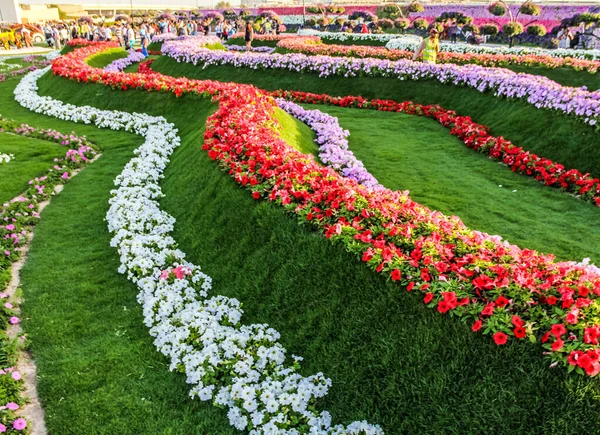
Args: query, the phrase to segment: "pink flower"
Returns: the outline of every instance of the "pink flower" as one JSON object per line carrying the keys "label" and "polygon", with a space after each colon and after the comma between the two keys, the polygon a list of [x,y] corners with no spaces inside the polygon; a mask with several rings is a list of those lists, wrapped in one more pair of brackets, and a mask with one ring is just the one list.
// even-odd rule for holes
{"label": "pink flower", "polygon": [[20,321],[20,319],[18,317],[14,316],[13,315],[10,319],[10,323],[14,325],[19,323]]}
{"label": "pink flower", "polygon": [[68,172],[64,172],[61,177],[61,178],[66,179],[70,178],[69,177],[69,173]]}
{"label": "pink flower", "polygon": [[10,252],[8,250],[4,250],[5,257],[6,256],[10,256]]}
{"label": "pink flower", "polygon": [[5,433],[7,429],[5,425],[1,424],[0,425],[0,433]]}
{"label": "pink flower", "polygon": [[25,419],[21,418],[19,418],[13,422],[13,428],[20,431],[27,427],[27,423]]}
{"label": "pink flower", "polygon": [[19,409],[19,405],[14,402],[10,402],[6,404],[6,408],[7,408],[14,411],[18,409]]}
{"label": "pink flower", "polygon": [[13,305],[12,304],[7,302],[7,303],[4,304],[5,307],[9,309],[12,309],[13,307]]}
{"label": "pink flower", "polygon": [[22,377],[21,377],[20,373],[15,371],[15,372],[12,373],[11,376],[14,380],[17,380],[15,381],[21,380]]}

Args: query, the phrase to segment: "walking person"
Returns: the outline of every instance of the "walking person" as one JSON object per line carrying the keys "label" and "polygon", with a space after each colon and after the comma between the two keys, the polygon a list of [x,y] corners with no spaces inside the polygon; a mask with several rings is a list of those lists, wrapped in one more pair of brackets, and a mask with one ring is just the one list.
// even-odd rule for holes
{"label": "walking person", "polygon": [[439,52],[439,32],[434,26],[430,31],[430,35],[422,41],[419,47],[413,56],[413,60],[415,60],[421,55],[424,63],[431,64],[436,64],[437,55]]}
{"label": "walking person", "polygon": [[246,51],[251,51],[252,49],[251,45],[254,35],[253,23],[251,22],[247,22],[246,25],[245,29],[245,33]]}

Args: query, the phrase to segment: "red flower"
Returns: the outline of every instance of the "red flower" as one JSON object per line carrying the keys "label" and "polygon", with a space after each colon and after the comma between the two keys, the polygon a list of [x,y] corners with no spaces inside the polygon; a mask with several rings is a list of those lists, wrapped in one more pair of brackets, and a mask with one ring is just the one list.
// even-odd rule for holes
{"label": "red flower", "polygon": [[252,194],[254,199],[260,199],[261,197],[260,192],[256,191],[255,190]]}
{"label": "red flower", "polygon": [[504,308],[509,302],[509,300],[502,295],[500,295],[495,301],[496,306],[497,306],[500,308]]}
{"label": "red flower", "polygon": [[406,290],[409,292],[414,288],[415,284],[415,282],[410,282],[407,286]]}
{"label": "red flower", "polygon": [[562,341],[559,337],[552,345],[551,347],[554,352],[558,351],[563,348],[564,344],[563,339]]}
{"label": "red flower", "polygon": [[516,327],[523,327],[524,325],[524,323],[518,315],[513,315],[511,321],[512,324]]}
{"label": "red flower", "polygon": [[507,334],[500,332],[496,332],[493,336],[494,341],[496,345],[502,345],[506,344],[508,338]]}
{"label": "red flower", "polygon": [[574,366],[578,364],[577,362],[578,360],[584,353],[580,351],[572,351],[569,355],[567,359],[569,364]]}
{"label": "red flower", "polygon": [[476,332],[478,331],[482,328],[483,322],[481,320],[477,320],[473,325],[472,327],[472,331]]}
{"label": "red flower", "polygon": [[434,297],[433,293],[427,293],[424,298],[424,302],[425,304],[429,304],[432,301]]}
{"label": "red flower", "polygon": [[430,277],[429,270],[425,268],[423,269],[421,269],[420,273],[421,279],[428,282],[432,279]]}
{"label": "red flower", "polygon": [[567,332],[565,327],[564,324],[553,324],[550,333],[553,335],[558,339]]}
{"label": "red flower", "polygon": [[401,271],[398,269],[394,269],[391,273],[391,278],[393,281],[397,281],[401,279],[402,275]]}
{"label": "red flower", "polygon": [[513,332],[516,338],[521,339],[525,337],[526,335],[526,330],[522,326],[518,326],[514,328]]}

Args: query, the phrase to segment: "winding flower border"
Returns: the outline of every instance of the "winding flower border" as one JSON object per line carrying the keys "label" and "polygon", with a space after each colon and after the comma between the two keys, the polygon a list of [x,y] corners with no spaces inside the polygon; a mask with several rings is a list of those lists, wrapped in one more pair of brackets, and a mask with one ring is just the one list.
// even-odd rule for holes
{"label": "winding flower border", "polygon": [[561,364],[578,373],[594,376],[600,372],[600,269],[587,263],[554,262],[554,257],[508,244],[499,237],[468,229],[457,217],[448,217],[412,201],[407,194],[383,189],[373,190],[362,187],[356,181],[344,178],[331,169],[319,166],[310,158],[290,148],[268,127],[274,122],[263,94],[252,86],[168,77],[157,73],[145,74],[108,73],[89,67],[84,58],[106,48],[101,44],[93,48],[83,48],[53,62],[54,73],[78,81],[100,83],[122,89],[132,88],[172,92],[176,94],[234,95],[246,89],[252,96],[250,100],[219,98],[219,109],[208,121],[203,148],[240,184],[251,190],[255,199],[266,197],[293,213],[303,222],[309,223],[331,240],[340,243],[374,269],[411,291],[416,288],[425,294],[424,303],[442,313],[459,316],[463,322],[472,322],[472,330],[492,334],[497,345],[504,345],[510,336],[536,342],[540,339],[552,366]]}
{"label": "winding flower border", "polygon": [[[571,57],[557,57],[541,54],[518,55],[514,54],[469,53],[458,53],[447,51],[440,51],[437,58],[437,63],[451,63],[460,65],[473,64],[488,67],[504,67],[508,65],[534,66],[552,69],[563,67],[569,67],[577,71],[585,71],[592,74],[596,73],[600,67],[600,60],[588,60]],[[411,59],[420,42],[410,43],[393,48],[389,48],[377,46],[349,45],[323,44],[318,36],[306,36],[292,39],[284,39],[277,44],[277,48],[309,55],[346,56],[364,58],[374,58],[392,60]]]}
{"label": "winding flower border", "polygon": [[[457,115],[455,111],[445,109],[437,105],[422,105],[411,102],[398,103],[392,100],[383,100],[379,99],[371,100],[353,96],[343,97],[334,97],[324,94],[317,94],[282,90],[269,93],[278,99],[278,105],[281,99],[303,103],[332,105],[342,107],[350,107],[383,111],[398,112],[428,117],[434,119],[442,125],[450,130],[450,134],[456,136],[468,147],[485,154],[491,159],[501,162],[507,166],[514,172],[532,177],[549,187],[555,187],[572,194],[583,200],[588,201],[600,207],[600,179],[592,177],[575,169],[567,169],[563,165],[516,146],[502,137],[496,137],[489,134],[489,128],[474,122],[470,117]],[[300,117],[304,122],[311,123]]]}
{"label": "winding flower border", "polygon": [[429,64],[407,60],[392,61],[383,59],[321,56],[309,56],[299,53],[287,54],[239,53],[206,49],[188,39],[184,40],[164,42],[161,52],[177,61],[205,66],[218,65],[228,65],[262,70],[279,69],[302,73],[314,73],[321,77],[388,77],[403,80],[436,80],[442,83],[468,87],[483,93],[490,92],[496,97],[520,99],[540,109],[555,110],[565,115],[576,117],[600,131],[600,125],[596,125],[600,119],[600,91],[590,92],[582,88],[575,88],[563,86],[545,77],[526,74],[518,74],[506,69],[482,67],[477,65]]}
{"label": "winding flower border", "polygon": [[[159,181],[172,153],[180,141],[175,128],[163,118],[143,114],[101,110],[87,106],[73,106],[48,97],[38,97],[36,82],[48,69],[34,72],[24,78],[15,90],[15,98],[22,105],[35,112],[76,122],[133,132],[144,137],[145,141],[115,181],[117,189],[113,191],[107,218],[109,229],[114,236],[110,245],[117,248],[121,259],[120,271],[141,289],[137,300],[142,304],[145,321],[159,351],[171,359],[171,369],[186,372],[188,383],[194,385],[189,395],[229,408],[229,421],[236,429],[247,429],[252,434],[297,434],[310,431],[316,434],[382,434],[381,428],[362,422],[355,422],[346,427],[340,426],[331,427],[331,416],[325,411],[318,413],[314,407],[316,400],[326,394],[331,382],[321,374],[303,378],[297,371],[301,357],[286,358],[285,350],[277,341],[280,335],[265,324],[241,325],[242,309],[236,299],[219,296],[210,297],[211,278],[201,272],[199,267],[186,261],[171,236],[175,219],[160,209],[157,199],[162,196]],[[221,107],[225,101],[265,100],[255,88],[244,86],[230,86],[227,94],[213,88]],[[257,110],[244,115],[262,118],[264,111]],[[267,101],[271,109],[274,103]]]}

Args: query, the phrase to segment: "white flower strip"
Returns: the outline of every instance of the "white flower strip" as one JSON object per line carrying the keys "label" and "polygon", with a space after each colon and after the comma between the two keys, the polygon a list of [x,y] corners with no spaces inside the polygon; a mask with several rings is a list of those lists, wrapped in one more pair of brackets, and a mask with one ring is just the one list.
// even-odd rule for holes
{"label": "white flower strip", "polygon": [[279,333],[263,324],[245,325],[240,324],[242,313],[238,300],[221,296],[209,296],[212,287],[211,278],[201,272],[200,267],[187,262],[171,236],[175,219],[160,209],[158,201],[162,194],[159,184],[171,153],[181,143],[176,128],[161,117],[71,105],[51,98],[37,95],[37,79],[47,72],[47,68],[28,74],[15,89],[15,98],[23,106],[35,112],[65,120],[135,133],[144,137],[146,141],[135,152],[135,156],[116,179],[107,217],[109,230],[115,235],[110,244],[118,249],[121,263],[119,270],[140,288],[138,300],[143,307],[144,318],[158,350],[171,359],[170,369],[184,371],[191,388],[190,395],[228,408],[229,421],[236,429],[245,430],[252,426],[251,434],[301,434],[299,430],[291,428],[290,416],[299,417],[310,434],[383,434],[382,429],[364,422],[355,422],[346,427],[338,426],[332,427],[330,414],[324,411],[319,414],[310,410],[318,399],[326,394],[332,382],[321,373],[304,378],[295,371],[300,358],[286,359],[285,350],[278,342]]}
{"label": "white flower strip", "polygon": [[349,41],[376,41],[383,42],[393,40],[402,36],[401,35],[395,34],[373,34],[369,33],[367,34],[357,33],[335,32],[320,31],[311,29],[302,29],[298,31],[298,35],[307,36],[318,36],[325,39],[342,42]]}
{"label": "white flower strip", "polygon": [[349,131],[342,129],[337,118],[329,115],[316,109],[308,110],[299,105],[279,97],[276,101],[279,107],[296,118],[305,123],[316,133],[315,143],[319,146],[319,157],[323,163],[345,177],[350,178],[367,187],[372,188],[382,188],[374,176],[368,172],[361,161],[357,159],[351,150],[349,150],[347,137],[350,135]]}

